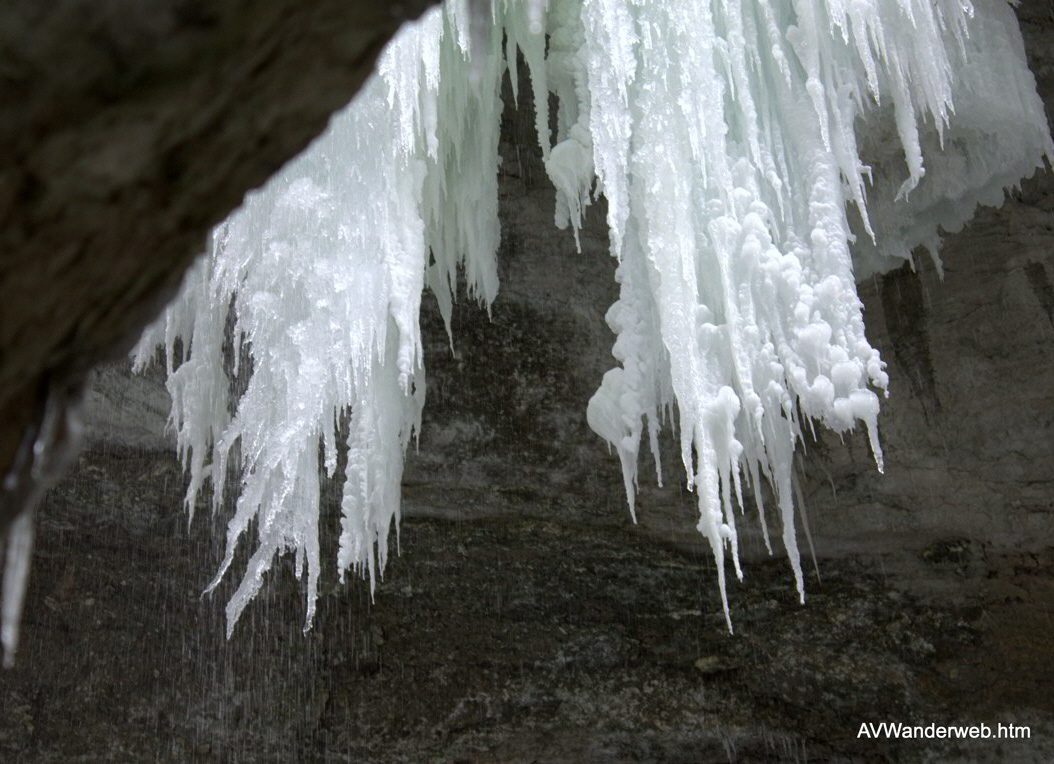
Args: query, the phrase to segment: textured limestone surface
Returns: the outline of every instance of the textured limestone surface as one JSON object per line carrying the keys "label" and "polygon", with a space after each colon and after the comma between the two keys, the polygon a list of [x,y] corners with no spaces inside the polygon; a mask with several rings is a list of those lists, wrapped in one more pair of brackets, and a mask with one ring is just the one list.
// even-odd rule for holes
{"label": "textured limestone surface", "polygon": [[[315,629],[302,635],[303,597],[289,561],[279,564],[229,642],[224,641],[223,604],[237,581],[228,581],[210,598],[199,597],[222,555],[224,520],[201,510],[190,529],[179,506],[185,482],[166,443],[157,381],[125,381],[116,367],[101,371],[92,402],[99,421],[75,472],[44,501],[19,667],[0,677],[0,758],[12,761],[340,761],[403,762],[1054,761],[1054,379],[1054,175],[1028,180],[1001,210],[983,210],[965,231],[946,237],[943,283],[927,261],[862,285],[869,335],[889,365],[892,391],[879,420],[888,469],[878,475],[862,432],[843,440],[819,432],[801,456],[801,481],[819,571],[808,570],[806,605],[798,605],[786,560],[766,557],[756,533],[746,535],[746,580],[729,588],[736,634],[725,631],[712,566],[669,437],[665,441],[667,487],[656,488],[645,460],[636,527],[626,512],[617,462],[585,424],[585,402],[613,361],[603,315],[616,293],[600,208],[593,208],[577,254],[571,234],[551,227],[552,194],[531,143],[532,117],[521,110],[506,120],[502,150],[502,290],[491,319],[469,301],[455,308],[453,354],[436,311],[426,299],[424,318],[429,391],[420,449],[406,465],[401,546],[373,600],[361,581],[341,587],[327,568]],[[858,739],[861,722],[1028,725],[1030,740],[899,741]],[[1054,102],[1054,21],[1040,3],[1019,7],[1033,68],[1048,105]],[[337,491],[330,485],[327,523],[335,530]],[[322,550],[332,560],[333,532]]]}
{"label": "textured limestone surface", "polygon": [[[342,586],[328,573],[314,629],[302,635],[303,598],[289,563],[281,563],[229,642],[224,640],[223,601],[234,589],[229,581],[210,599],[199,595],[219,561],[223,521],[202,512],[189,531],[178,507],[184,481],[169,454],[108,444],[83,456],[73,476],[45,500],[20,662],[0,683],[0,755],[5,761],[404,762],[1050,761],[1054,753],[1054,712],[1050,691],[1054,554],[1001,549],[985,542],[934,543],[920,554],[860,555],[853,559],[820,559],[822,584],[811,576],[809,602],[798,605],[783,561],[753,563],[735,598],[736,635],[726,632],[709,557],[612,524],[575,525],[560,519],[561,504],[550,507],[555,518],[411,519],[402,526],[402,555],[393,560],[373,602],[363,581]],[[1031,739],[991,741],[877,741],[857,739],[860,723],[884,721],[1028,725]],[[925,579],[933,591],[919,591],[910,578]]]}
{"label": "textured limestone surface", "polygon": [[142,375],[129,374],[126,364],[107,364],[99,367],[94,372],[86,400],[85,416],[87,449],[91,451],[113,444],[122,447],[156,451],[175,448],[175,438],[167,423],[171,400],[163,386],[164,372],[160,367],[154,367]]}

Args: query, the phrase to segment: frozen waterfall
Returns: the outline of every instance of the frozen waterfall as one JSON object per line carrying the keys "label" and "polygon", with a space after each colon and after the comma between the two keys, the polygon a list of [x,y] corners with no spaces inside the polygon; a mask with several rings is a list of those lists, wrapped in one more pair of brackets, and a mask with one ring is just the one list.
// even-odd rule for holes
{"label": "frozen waterfall", "polygon": [[[673,419],[688,486],[697,495],[700,531],[712,546],[728,627],[725,556],[739,577],[736,515],[745,509],[744,481],[759,503],[767,481],[778,505],[783,545],[805,598],[794,526],[792,458],[801,433],[816,422],[839,432],[864,425],[878,469],[883,465],[876,419],[887,382],[884,364],[866,337],[855,280],[899,265],[921,246],[937,259],[941,232],[959,230],[978,204],[993,204],[1054,152],[1013,12],[1004,0],[723,0],[698,3],[630,0],[493,0],[488,32],[474,31],[465,3],[451,2],[404,29],[383,54],[375,76],[321,138],[213,231],[208,251],[188,276],[179,296],[139,342],[134,364],[142,369],[164,345],[179,451],[190,476],[188,511],[208,482],[215,509],[232,489],[237,495],[217,584],[253,527],[257,544],[227,611],[230,632],[278,554],[293,553],[306,584],[310,627],[320,570],[319,475],[335,474],[340,436],[347,445],[337,566],[375,579],[384,569],[391,527],[398,527],[402,456],[418,429],[426,390],[418,316],[423,288],[433,290],[448,326],[460,271],[470,293],[489,307],[497,292],[497,174],[501,79],[525,62],[537,117],[538,139],[556,195],[555,223],[578,231],[584,209],[603,193],[620,295],[607,314],[618,365],[606,374],[586,410],[589,425],[618,452],[631,513],[644,433],[658,465],[658,429]],[[556,95],[555,134],[550,136],[549,93]]]}

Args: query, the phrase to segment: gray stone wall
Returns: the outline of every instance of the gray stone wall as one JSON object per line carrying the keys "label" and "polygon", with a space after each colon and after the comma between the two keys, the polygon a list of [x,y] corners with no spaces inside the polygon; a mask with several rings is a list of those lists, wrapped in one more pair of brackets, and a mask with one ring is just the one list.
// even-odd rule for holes
{"label": "gray stone wall", "polygon": [[[800,606],[786,560],[766,557],[755,534],[746,533],[746,579],[729,587],[736,634],[725,631],[710,557],[695,529],[694,497],[683,490],[677,458],[667,437],[666,488],[655,487],[645,458],[636,527],[626,512],[617,460],[585,424],[585,404],[612,360],[603,314],[616,295],[601,208],[591,209],[578,254],[571,235],[551,226],[552,194],[531,143],[532,118],[521,111],[507,117],[502,146],[502,292],[489,318],[469,301],[455,308],[453,354],[434,306],[427,299],[423,315],[429,388],[421,446],[406,465],[401,545],[373,599],[360,581],[340,586],[329,569],[314,629],[302,636],[303,596],[290,564],[279,564],[229,642],[224,642],[223,605],[234,583],[200,599],[222,552],[224,519],[201,511],[189,531],[180,504],[184,484],[163,430],[164,406],[157,380],[122,380],[117,369],[103,369],[93,395],[93,447],[43,505],[20,664],[0,682],[0,753],[9,761],[233,761],[1049,761],[1054,758],[1054,536],[1054,391],[1054,175],[1029,179],[1001,210],[986,210],[945,244],[943,283],[927,263],[862,284],[869,335],[889,365],[892,385],[879,422],[888,468],[878,475],[862,432],[844,439],[821,433],[802,453],[801,484],[818,559]],[[1030,725],[1031,740],[875,742],[856,738],[862,721]],[[1048,104],[1054,103],[1054,24],[1038,3],[1019,8],[1033,69]],[[323,521],[336,528],[335,494]]]}

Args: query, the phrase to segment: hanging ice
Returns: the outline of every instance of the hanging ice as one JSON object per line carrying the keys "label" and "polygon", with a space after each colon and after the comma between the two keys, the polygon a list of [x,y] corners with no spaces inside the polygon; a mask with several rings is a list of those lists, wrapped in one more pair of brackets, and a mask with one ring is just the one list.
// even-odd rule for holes
{"label": "hanging ice", "polygon": [[[371,587],[386,564],[389,529],[398,523],[403,452],[418,427],[425,394],[418,321],[421,292],[426,283],[438,297],[447,324],[459,266],[464,269],[469,289],[489,305],[498,291],[495,254],[499,238],[496,181],[501,75],[500,35],[490,34],[478,68],[470,67],[468,26],[463,8],[432,11],[393,40],[355,104],[335,117],[328,131],[212,232],[208,253],[188,275],[177,299],[144,335],[133,354],[137,370],[151,362],[157,345],[165,347],[177,449],[191,477],[184,504],[192,515],[199,492],[210,481],[214,512],[223,505],[229,465],[241,479],[223,561],[209,591],[224,577],[244,536],[254,524],[258,541],[240,585],[228,604],[228,633],[257,592],[276,555],[293,551],[298,575],[307,574],[307,627],[313,618],[319,573],[319,473],[334,474],[338,461],[337,435],[346,430],[347,448],[337,563],[341,576],[352,567],[370,577]],[[235,389],[235,379],[249,376],[245,390]],[[238,368],[242,357],[251,358],[251,371]]]}
{"label": "hanging ice", "polygon": [[[418,423],[425,392],[417,317],[422,287],[434,290],[448,325],[459,268],[476,296],[489,305],[496,293],[497,204],[495,180],[501,79],[520,51],[530,70],[539,141],[556,193],[556,223],[578,231],[583,209],[603,192],[621,296],[607,314],[618,362],[587,407],[588,422],[618,451],[631,512],[644,431],[658,462],[658,431],[668,412],[676,411],[683,462],[717,566],[726,616],[725,553],[740,574],[734,504],[743,505],[743,478],[760,503],[762,479],[770,483],[780,509],[783,542],[803,596],[794,525],[790,462],[801,431],[815,420],[840,432],[863,422],[881,470],[876,416],[887,379],[880,356],[867,342],[854,279],[899,263],[921,244],[936,256],[939,229],[956,230],[979,202],[992,204],[1054,151],[1012,13],[1003,0],[712,0],[708,3],[593,0],[552,2],[496,0],[489,34],[470,35],[463,2],[430,13],[390,45],[369,85],[317,143],[214,231],[209,249],[164,317],[143,338],[135,358],[140,367],[165,344],[179,450],[191,475],[188,510],[208,479],[214,508],[222,505],[228,462],[236,462],[241,481],[219,581],[254,521],[259,542],[227,611],[231,629],[277,554],[292,550],[306,575],[310,624],[319,569],[319,472],[337,469],[337,436],[346,429],[347,447],[338,567],[376,576],[384,568],[389,528],[397,522],[402,455]],[[247,388],[229,395],[241,356],[253,359]],[[548,93],[557,96],[556,140],[550,145]],[[176,368],[177,338],[182,338],[185,359]]]}
{"label": "hanging ice", "polygon": [[[878,396],[888,383],[883,364],[867,340],[853,278],[899,264],[921,243],[936,256],[939,226],[957,231],[979,203],[1000,203],[1005,189],[1036,169],[1054,150],[1012,13],[1005,2],[882,2],[718,0],[708,3],[643,3],[626,0],[584,0],[580,17],[584,32],[577,80],[588,83],[590,127],[598,182],[608,198],[612,251],[619,259],[620,299],[608,314],[622,371],[609,372],[589,406],[590,425],[618,448],[632,510],[638,447],[645,419],[650,432],[673,392],[680,424],[681,457],[700,506],[699,529],[711,542],[727,619],[724,555],[727,549],[740,576],[733,498],[742,508],[741,474],[751,481],[761,514],[760,477],[769,481],[780,509],[784,542],[801,597],[805,598],[794,528],[792,456],[803,427],[817,420],[839,432],[864,423],[879,471],[883,465],[877,430]],[[858,243],[856,264],[849,254],[852,241]]]}

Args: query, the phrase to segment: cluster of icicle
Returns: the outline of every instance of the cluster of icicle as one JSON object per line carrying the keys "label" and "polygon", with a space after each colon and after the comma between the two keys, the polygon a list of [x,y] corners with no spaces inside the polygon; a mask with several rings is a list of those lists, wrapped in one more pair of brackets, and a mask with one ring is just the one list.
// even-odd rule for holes
{"label": "cluster of icicle", "polygon": [[[876,416],[887,381],[882,360],[866,339],[855,279],[900,263],[920,244],[936,252],[939,226],[956,231],[981,203],[1000,203],[1003,192],[1054,153],[1013,13],[1003,0],[716,0],[701,2],[624,0],[493,0],[489,34],[476,35],[464,3],[449,3],[404,29],[383,55],[374,78],[320,139],[214,231],[208,250],[165,315],[144,335],[134,359],[140,369],[165,345],[178,448],[191,477],[185,505],[191,510],[207,479],[218,509],[232,459],[240,482],[217,585],[254,520],[258,543],[227,610],[230,631],[277,554],[295,551],[298,572],[307,571],[307,626],[311,622],[319,578],[319,475],[337,470],[338,433],[348,432],[337,570],[354,568],[374,581],[385,565],[389,529],[398,522],[402,457],[419,424],[425,389],[418,318],[423,287],[435,293],[448,327],[460,269],[471,293],[489,306],[497,293],[497,171],[501,81],[508,69],[515,90],[517,50],[529,69],[539,142],[556,192],[556,223],[578,229],[584,208],[603,193],[621,296],[608,313],[617,362],[587,407],[588,422],[619,454],[631,512],[644,431],[658,466],[658,431],[667,414],[676,413],[682,460],[715,558],[726,618],[725,553],[740,576],[734,505],[744,506],[742,483],[748,480],[764,527],[761,479],[770,485],[781,515],[783,543],[802,593],[791,484],[793,452],[803,429],[816,421],[841,433],[863,422],[881,470]],[[252,355],[252,370],[244,392],[231,383],[242,355]],[[549,93],[557,95],[556,135],[550,135]]]}

